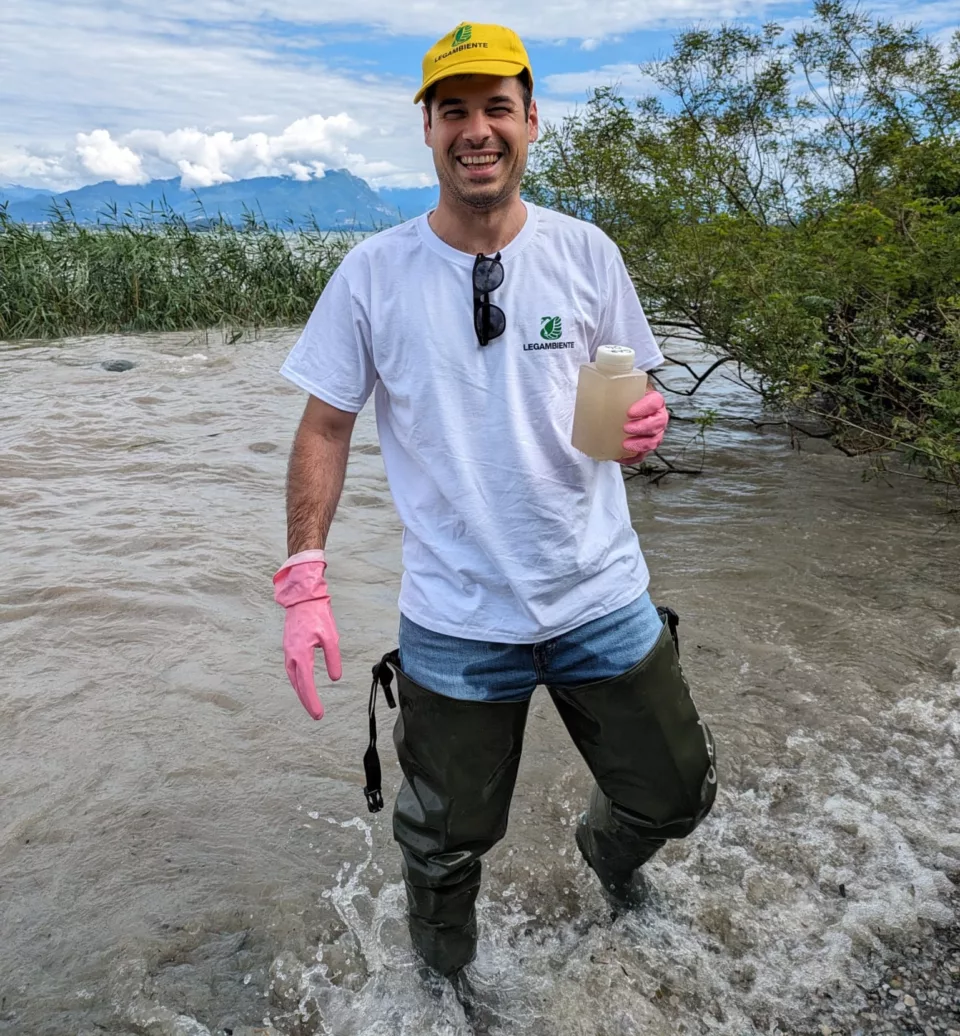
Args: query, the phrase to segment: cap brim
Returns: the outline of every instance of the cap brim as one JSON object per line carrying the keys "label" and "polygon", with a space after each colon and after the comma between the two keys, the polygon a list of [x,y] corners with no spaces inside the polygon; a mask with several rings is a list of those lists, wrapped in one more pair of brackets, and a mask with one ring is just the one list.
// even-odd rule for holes
{"label": "cap brim", "polygon": [[425,82],[415,96],[413,103],[418,104],[428,89],[433,85],[443,79],[459,75],[480,74],[502,77],[510,77],[517,76],[526,69],[525,65],[519,62],[494,59],[473,59],[459,64],[454,69],[440,71]]}

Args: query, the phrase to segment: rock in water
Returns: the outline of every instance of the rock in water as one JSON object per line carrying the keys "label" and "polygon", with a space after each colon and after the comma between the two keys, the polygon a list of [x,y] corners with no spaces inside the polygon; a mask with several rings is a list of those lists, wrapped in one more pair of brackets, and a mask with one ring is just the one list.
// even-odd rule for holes
{"label": "rock in water", "polygon": [[102,362],[101,366],[104,370],[114,372],[123,372],[134,368],[135,364],[127,360],[111,360]]}

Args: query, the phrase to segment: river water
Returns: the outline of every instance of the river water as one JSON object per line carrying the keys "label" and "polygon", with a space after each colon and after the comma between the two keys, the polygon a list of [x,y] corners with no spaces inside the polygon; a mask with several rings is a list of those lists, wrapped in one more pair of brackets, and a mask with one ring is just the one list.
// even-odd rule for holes
{"label": "river water", "polygon": [[[405,931],[399,861],[388,810],[369,815],[362,792],[370,666],[396,639],[400,541],[369,409],[360,416],[342,501],[329,541],[329,575],[344,657],[344,680],[321,688],[327,717],[312,723],[286,680],[270,577],[285,556],[284,481],[288,450],[304,399],[276,373],[296,333],[279,331],[228,346],[215,336],[101,337],[0,348],[0,659],[0,1033],[202,1035],[258,1029],[296,1036],[458,1036],[471,1030],[453,993],[436,996],[420,982]],[[886,959],[955,922],[952,876],[960,870],[960,530],[945,525],[923,484],[862,482],[860,464],[813,440],[796,445],[778,429],[753,430],[737,419],[758,414],[753,394],[717,376],[694,399],[728,415],[709,433],[702,475],[627,479],[633,517],[652,571],[654,599],[677,609],[686,671],[719,745],[720,791],[714,812],[691,838],[668,846],[648,868],[654,897],[642,911],[613,920],[573,846],[572,828],[590,783],[543,690],[536,695],[508,836],[488,857],[480,908],[481,946],[472,974],[488,1015],[481,1032],[552,1036],[819,1031],[820,1021],[856,1010]],[[381,707],[381,754],[389,803],[400,780],[389,732],[394,717]],[[665,454],[699,463],[692,425],[673,423]],[[119,374],[99,365],[119,357],[137,365]]]}

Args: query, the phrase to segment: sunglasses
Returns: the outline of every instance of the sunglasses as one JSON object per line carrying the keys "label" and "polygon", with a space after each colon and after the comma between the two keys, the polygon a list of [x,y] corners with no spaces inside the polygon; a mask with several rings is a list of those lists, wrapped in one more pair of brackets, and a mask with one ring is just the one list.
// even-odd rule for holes
{"label": "sunglasses", "polygon": [[482,253],[477,255],[473,269],[474,321],[475,329],[480,345],[485,347],[491,341],[504,333],[506,320],[503,310],[489,301],[489,293],[500,287],[505,277],[499,251],[494,258],[485,257]]}

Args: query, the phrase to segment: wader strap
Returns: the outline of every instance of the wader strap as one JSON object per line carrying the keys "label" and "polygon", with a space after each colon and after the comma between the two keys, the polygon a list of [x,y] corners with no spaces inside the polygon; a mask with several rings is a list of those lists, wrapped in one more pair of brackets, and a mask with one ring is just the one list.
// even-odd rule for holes
{"label": "wader strap", "polygon": [[388,706],[392,709],[397,705],[391,688],[393,677],[391,664],[399,668],[399,653],[397,649],[384,655],[372,668],[373,677],[368,708],[370,742],[363,758],[366,783],[364,790],[369,812],[379,812],[383,807],[381,766],[376,745],[377,736],[375,711],[378,686],[382,688]]}
{"label": "wader strap", "polygon": [[680,652],[677,630],[679,623],[679,616],[673,609],[667,606],[661,606],[656,609],[660,615],[669,625],[671,636],[673,640],[676,652],[679,658]]}

